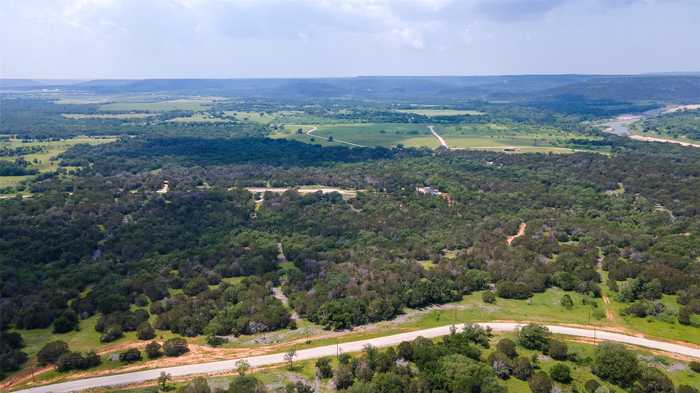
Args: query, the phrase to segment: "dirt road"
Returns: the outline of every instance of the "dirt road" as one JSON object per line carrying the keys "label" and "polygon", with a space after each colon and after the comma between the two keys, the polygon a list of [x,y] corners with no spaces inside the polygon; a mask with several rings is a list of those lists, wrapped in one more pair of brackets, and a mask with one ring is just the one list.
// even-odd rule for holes
{"label": "dirt road", "polygon": [[313,132],[317,131],[318,127],[314,126],[313,128],[309,129],[306,133],[307,136],[316,138],[320,138],[330,142],[334,142],[348,145],[358,147],[368,147],[363,145],[357,144],[351,142],[340,140],[333,138],[331,141],[331,138],[322,136],[312,135]]}
{"label": "dirt road", "polygon": [[429,129],[435,138],[439,141],[440,145],[448,149],[449,149],[449,147],[445,140],[434,130],[434,126],[428,126]]}
{"label": "dirt road", "polygon": [[506,240],[507,245],[510,246],[513,241],[517,238],[523,236],[527,227],[527,223],[521,223],[519,226],[517,234],[515,235],[508,236]]}
{"label": "dirt road", "polygon": [[[234,370],[239,359],[227,360],[174,367],[170,367],[71,381],[17,391],[23,393],[60,393],[78,391],[99,387],[114,386],[138,383],[157,379],[161,372],[167,373],[174,377],[190,375],[224,372]],[[547,326],[553,333],[581,338],[597,340],[595,342],[612,341],[657,350],[687,357],[700,358],[700,349],[693,347],[606,331],[598,330],[594,328],[579,328],[556,325]],[[394,346],[403,341],[411,341],[418,337],[433,338],[450,334],[451,325],[440,327],[370,339],[308,349],[298,351],[295,360],[305,360],[328,356],[334,356],[339,352],[359,352],[367,345],[379,347]],[[252,367],[261,367],[285,362],[284,353],[256,356],[244,358]],[[497,332],[508,332],[517,330],[523,325],[518,323],[498,322],[478,324],[485,327],[489,327]]]}

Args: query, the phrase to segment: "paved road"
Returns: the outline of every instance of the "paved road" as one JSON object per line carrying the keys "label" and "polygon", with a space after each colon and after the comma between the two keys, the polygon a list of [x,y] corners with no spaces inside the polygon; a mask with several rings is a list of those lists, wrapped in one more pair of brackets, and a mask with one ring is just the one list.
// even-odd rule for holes
{"label": "paved road", "polygon": [[437,138],[439,142],[441,145],[442,146],[449,149],[449,147],[444,139],[434,130],[434,126],[428,126],[429,129],[435,138]]}
{"label": "paved road", "polygon": [[[174,377],[180,376],[221,372],[235,370],[237,359],[149,370],[102,377],[89,378],[17,391],[23,393],[58,393],[78,391],[96,387],[115,386],[135,383],[157,379],[161,372],[169,373]],[[686,346],[616,333],[598,330],[552,325],[547,326],[553,333],[586,338],[594,338],[601,341],[613,341],[700,359],[700,348]],[[342,352],[355,352],[360,351],[368,344],[379,347],[397,345],[403,341],[410,341],[420,336],[428,338],[432,338],[446,335],[450,333],[450,325],[434,328],[388,336],[340,344],[307,349],[298,351],[295,360],[305,360],[327,356],[335,356],[338,350]],[[285,362],[283,353],[243,358],[253,367],[265,366]],[[490,327],[495,331],[513,331],[523,325],[515,323],[480,323],[485,327]]]}

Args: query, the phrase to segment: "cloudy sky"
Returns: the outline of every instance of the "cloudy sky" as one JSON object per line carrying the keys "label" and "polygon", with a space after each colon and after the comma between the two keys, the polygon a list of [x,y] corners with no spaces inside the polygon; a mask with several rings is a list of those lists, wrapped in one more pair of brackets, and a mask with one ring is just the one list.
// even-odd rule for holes
{"label": "cloudy sky", "polygon": [[0,78],[22,78],[275,77],[349,76],[362,75],[455,75],[549,73],[635,73],[669,71],[700,71],[700,0],[0,0]]}

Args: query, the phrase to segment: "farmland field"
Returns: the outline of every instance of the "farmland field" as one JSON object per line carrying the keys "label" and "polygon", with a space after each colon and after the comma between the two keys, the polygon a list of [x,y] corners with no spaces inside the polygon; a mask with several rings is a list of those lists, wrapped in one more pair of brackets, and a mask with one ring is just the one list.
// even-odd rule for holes
{"label": "farmland field", "polygon": [[416,114],[430,117],[445,116],[475,116],[482,115],[485,113],[480,111],[470,110],[441,109],[401,109],[397,112],[408,113],[412,113]]}
{"label": "farmland field", "polygon": [[127,101],[121,102],[115,102],[104,104],[99,107],[100,111],[113,111],[117,112],[132,111],[163,112],[168,111],[183,110],[200,111],[208,109],[216,101],[212,98],[208,99],[201,98],[203,99],[180,99],[151,102],[131,102]]}
{"label": "farmland field", "polygon": [[370,123],[366,124],[342,124],[320,125],[314,135],[353,143],[364,146],[370,146],[393,147],[400,144],[413,147],[424,147],[436,148],[438,144],[437,140],[431,135],[429,130],[423,125],[406,124],[384,123]]}

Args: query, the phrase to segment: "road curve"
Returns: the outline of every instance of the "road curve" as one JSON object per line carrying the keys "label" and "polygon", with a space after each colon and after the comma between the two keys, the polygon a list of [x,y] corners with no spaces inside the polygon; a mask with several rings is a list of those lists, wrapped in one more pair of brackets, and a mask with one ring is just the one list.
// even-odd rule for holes
{"label": "road curve", "polygon": [[[245,360],[253,367],[258,367],[276,364],[285,362],[283,353],[273,354],[221,361],[155,369],[107,376],[90,378],[36,387],[17,391],[19,393],[58,393],[71,392],[100,387],[124,385],[143,382],[157,379],[161,372],[166,372],[175,377],[198,374],[217,373],[235,370],[238,360]],[[599,341],[613,341],[700,359],[700,348],[685,346],[677,344],[593,329],[579,328],[555,325],[547,325],[550,331],[557,334],[595,339]],[[420,336],[428,338],[432,338],[446,335],[450,333],[451,325],[376,338],[314,348],[297,351],[296,360],[305,360],[327,356],[335,356],[338,352],[355,352],[360,351],[368,344],[379,347],[398,345],[401,341],[410,341]],[[478,323],[484,327],[489,327],[497,332],[507,332],[516,330],[525,324],[505,323]]]}
{"label": "road curve", "polygon": [[441,145],[442,146],[448,149],[449,149],[449,147],[445,140],[444,140],[442,136],[441,136],[434,130],[434,126],[428,126],[429,129],[435,138],[438,139],[438,140]]}

